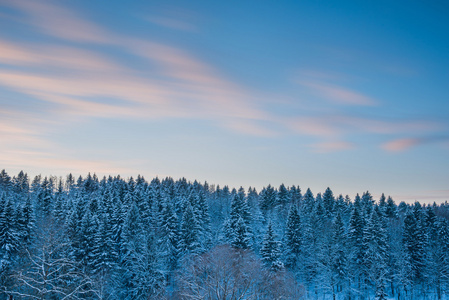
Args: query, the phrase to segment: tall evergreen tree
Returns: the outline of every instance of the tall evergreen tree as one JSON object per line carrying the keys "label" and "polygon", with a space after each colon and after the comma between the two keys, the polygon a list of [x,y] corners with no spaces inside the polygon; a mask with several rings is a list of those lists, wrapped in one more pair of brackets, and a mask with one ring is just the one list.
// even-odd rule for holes
{"label": "tall evergreen tree", "polygon": [[260,206],[261,210],[265,212],[275,207],[276,203],[277,192],[276,191],[271,185],[268,185],[267,187],[263,189],[260,195]]}
{"label": "tall evergreen tree", "polygon": [[286,206],[290,201],[291,200],[289,192],[285,186],[284,184],[281,184],[278,191],[276,205]]}
{"label": "tall evergreen tree", "polygon": [[412,271],[411,278],[415,284],[423,283],[424,279],[425,257],[425,250],[424,237],[422,231],[421,223],[420,216],[421,218],[420,208],[415,207],[414,211],[409,211],[406,215],[404,221],[404,227],[403,242],[405,250],[408,260],[407,262],[410,266]]}
{"label": "tall evergreen tree", "polygon": [[200,230],[198,222],[195,217],[192,206],[187,202],[182,218],[181,222],[181,226],[180,247],[182,252],[187,253],[199,253],[202,251],[199,239]]}
{"label": "tall evergreen tree", "polygon": [[393,199],[389,196],[387,200],[386,209],[386,216],[389,218],[393,219],[398,217],[398,214],[397,207]]}
{"label": "tall evergreen tree", "polygon": [[262,244],[261,251],[262,260],[264,264],[270,271],[275,272],[283,268],[283,264],[280,260],[281,251],[280,253],[280,243],[276,240],[276,236],[272,227],[272,223],[270,221],[267,228],[267,231]]}
{"label": "tall evergreen tree", "polygon": [[0,248],[1,270],[6,265],[13,261],[13,256],[17,251],[19,247],[20,238],[20,234],[17,227],[18,220],[16,218],[17,216],[14,209],[13,204],[10,198],[5,196],[5,192],[1,197],[0,204],[2,206],[0,212]]}
{"label": "tall evergreen tree", "polygon": [[346,242],[347,241],[344,226],[340,212],[338,212],[334,222],[333,227],[333,245],[332,256],[334,280],[336,287],[336,292],[341,292],[347,284],[348,280],[348,262]]}
{"label": "tall evergreen tree", "polygon": [[335,200],[332,190],[328,187],[323,195],[323,202],[325,211],[328,216],[331,216],[334,210]]}
{"label": "tall evergreen tree", "polygon": [[348,232],[348,243],[350,247],[350,259],[351,263],[350,270],[350,278],[356,282],[357,282],[357,287],[359,291],[363,288],[362,284],[364,283],[363,270],[361,267],[363,266],[365,251],[363,240],[364,236],[364,230],[365,224],[362,216],[360,212],[360,204],[361,206],[360,200],[355,203],[353,209],[349,223]]}
{"label": "tall evergreen tree", "polygon": [[169,274],[173,272],[177,267],[179,257],[180,253],[180,234],[178,226],[178,222],[176,214],[173,207],[169,201],[167,201],[163,211],[163,221],[161,225],[161,232],[160,237],[158,242],[161,253],[161,258],[166,269]]}
{"label": "tall evergreen tree", "polygon": [[302,226],[299,214],[297,208],[294,204],[290,209],[286,225],[285,240],[285,259],[287,267],[293,270],[297,268],[301,262],[300,261],[302,250],[303,245]]}
{"label": "tall evergreen tree", "polygon": [[245,222],[242,217],[239,216],[236,223],[235,222],[235,227],[230,238],[230,243],[234,248],[241,249],[249,249],[252,245],[252,235],[249,227]]}
{"label": "tall evergreen tree", "polygon": [[366,225],[364,232],[363,240],[365,251],[363,263],[365,273],[363,277],[367,279],[367,284],[371,284],[377,290],[385,291],[385,286],[384,286],[387,273],[388,251],[387,235],[384,222],[382,221],[383,216],[378,206],[377,205]]}

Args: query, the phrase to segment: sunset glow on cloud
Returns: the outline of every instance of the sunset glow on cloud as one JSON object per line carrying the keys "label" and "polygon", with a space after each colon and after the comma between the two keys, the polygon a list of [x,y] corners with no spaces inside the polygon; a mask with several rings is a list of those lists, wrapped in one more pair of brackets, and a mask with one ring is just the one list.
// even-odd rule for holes
{"label": "sunset glow on cloud", "polygon": [[[139,1],[127,5],[114,2],[104,12],[101,5],[85,1],[59,1],[1,0],[0,5],[0,109],[0,167],[13,174],[23,169],[31,174],[46,173],[63,177],[67,172],[108,174],[185,177],[220,184],[252,186],[295,184],[321,192],[329,185],[338,193],[355,193],[370,189],[373,194],[409,195],[409,189],[447,191],[437,195],[436,200],[448,200],[449,158],[447,142],[449,134],[448,68],[447,54],[449,27],[445,12],[416,1],[404,11],[393,3],[389,9],[401,15],[401,25],[390,15],[384,17],[382,4],[367,7],[348,1],[340,10],[329,8],[318,9],[314,3],[261,4],[249,2],[233,8],[231,4],[203,4],[181,1],[158,5]],[[341,178],[333,180],[323,173],[341,174]],[[427,13],[417,19],[413,12],[422,10]],[[390,183],[399,176],[404,179],[396,186]],[[385,25],[377,24],[377,17],[384,18]],[[346,18],[355,14],[354,20]]]}

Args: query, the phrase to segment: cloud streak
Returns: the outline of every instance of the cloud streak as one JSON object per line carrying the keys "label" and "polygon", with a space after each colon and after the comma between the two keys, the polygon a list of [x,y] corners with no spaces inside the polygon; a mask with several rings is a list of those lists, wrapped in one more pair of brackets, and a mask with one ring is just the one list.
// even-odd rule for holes
{"label": "cloud streak", "polygon": [[[157,42],[116,34],[80,16],[71,10],[53,2],[38,2],[26,0],[0,2],[19,11],[28,17],[21,21],[40,33],[57,39],[45,44],[14,42],[0,38],[0,63],[8,67],[0,67],[0,85],[9,89],[50,105],[47,111],[57,113],[61,119],[68,117],[87,118],[111,118],[157,120],[172,118],[181,119],[201,119],[233,131],[256,136],[273,137],[285,133],[316,138],[321,141],[310,146],[312,150],[326,152],[346,150],[357,146],[343,141],[353,133],[373,133],[383,135],[400,135],[417,132],[427,135],[438,130],[438,124],[419,121],[391,121],[380,118],[356,117],[337,111],[325,114],[322,109],[312,114],[309,108],[304,107],[294,116],[285,117],[263,107],[257,94],[225,77],[212,65],[182,49]],[[297,81],[303,88],[338,107],[352,106],[371,107],[379,104],[377,100],[360,92],[337,83],[340,76],[310,72]],[[414,139],[404,139],[390,142],[382,146],[386,151],[401,151],[424,142]],[[159,25],[182,30],[189,29],[167,17],[151,20]],[[130,56],[133,63],[128,64]]]}
{"label": "cloud streak", "polygon": [[429,144],[444,142],[449,142],[449,136],[439,136],[437,137],[433,137],[411,138],[402,138],[393,140],[382,144],[381,148],[387,151],[392,152],[402,152],[408,150],[413,147],[422,145]]}
{"label": "cloud streak", "polygon": [[54,4],[50,1],[46,2],[27,0],[19,0],[17,1],[0,1],[1,4],[15,9],[26,15],[26,22],[38,29],[43,33],[60,39],[78,42],[84,42],[98,44],[110,43],[115,40],[115,36],[93,23],[82,19],[70,10],[62,6]]}
{"label": "cloud streak", "polygon": [[301,85],[309,89],[314,93],[328,101],[336,104],[345,105],[368,106],[372,106],[377,105],[377,101],[367,96],[355,91],[341,86],[315,81],[300,81]]}

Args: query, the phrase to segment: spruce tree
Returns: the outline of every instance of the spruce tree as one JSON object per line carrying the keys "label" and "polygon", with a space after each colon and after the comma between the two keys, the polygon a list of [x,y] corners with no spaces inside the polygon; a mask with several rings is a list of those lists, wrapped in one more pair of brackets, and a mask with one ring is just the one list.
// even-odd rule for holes
{"label": "spruce tree", "polygon": [[323,195],[323,200],[324,208],[328,217],[332,215],[334,210],[335,200],[332,190],[328,187]]}
{"label": "spruce tree", "polygon": [[177,267],[179,257],[180,253],[180,234],[178,226],[178,222],[176,214],[172,205],[168,200],[164,206],[162,222],[161,227],[161,232],[158,243],[161,254],[161,259],[163,259],[165,268],[169,273],[173,272]]}
{"label": "spruce tree", "polygon": [[303,214],[310,214],[312,211],[314,207],[315,203],[315,199],[313,194],[310,189],[309,187],[304,195],[302,211],[303,211]]}
{"label": "spruce tree", "polygon": [[13,204],[10,198],[5,196],[4,192],[1,198],[0,205],[2,205],[0,213],[0,259],[2,260],[1,265],[8,264],[12,262],[13,256],[19,248],[20,234],[17,227],[18,221],[16,218],[17,216],[14,209]]}
{"label": "spruce tree", "polygon": [[348,269],[347,244],[346,246],[347,241],[344,226],[340,212],[338,212],[334,222],[333,227],[333,235],[332,239],[333,243],[332,252],[333,273],[335,277],[335,281],[336,287],[337,292],[341,292],[348,281]]}
{"label": "spruce tree", "polygon": [[350,260],[350,278],[356,282],[357,282],[357,288],[361,289],[364,282],[363,271],[362,267],[364,262],[365,250],[363,240],[365,223],[361,215],[360,210],[360,197],[359,201],[354,204],[353,210],[349,221],[348,234],[348,240]]}
{"label": "spruce tree", "polygon": [[21,229],[21,239],[25,246],[29,246],[31,243],[33,239],[35,228],[36,221],[35,218],[34,211],[32,206],[30,197],[28,196],[24,205],[18,208],[22,210],[21,216],[22,217],[18,219],[18,224],[20,225]]}
{"label": "spruce tree", "polygon": [[242,217],[239,216],[232,233],[230,242],[231,246],[238,249],[249,249],[252,245],[252,235],[249,227],[245,222]]}
{"label": "spruce tree", "polygon": [[386,275],[387,275],[388,250],[387,235],[385,228],[385,224],[382,219],[384,216],[377,205],[366,225],[364,231],[363,242],[365,251],[363,267],[364,265],[364,277],[368,280],[368,284],[372,284],[376,289],[385,284]]}
{"label": "spruce tree", "polygon": [[424,251],[425,249],[420,221],[421,220],[416,218],[416,217],[420,218],[419,208],[415,208],[415,213],[409,210],[406,214],[404,222],[403,245],[408,259],[407,264],[409,264],[412,271],[411,278],[415,284],[422,283],[424,279],[425,253]]}
{"label": "spruce tree", "polygon": [[262,260],[266,268],[268,268],[271,272],[275,272],[283,268],[283,264],[280,260],[280,243],[275,239],[277,238],[272,227],[272,223],[269,222],[265,236],[262,245],[260,252],[262,257]]}
{"label": "spruce tree", "polygon": [[301,263],[300,260],[302,252],[303,243],[302,228],[300,217],[296,206],[292,205],[288,216],[286,225],[285,242],[285,259],[287,267],[293,270]]}
{"label": "spruce tree", "polygon": [[398,218],[398,214],[397,207],[393,199],[389,196],[387,200],[386,209],[386,216],[391,219],[395,219]]}
{"label": "spruce tree", "polygon": [[[245,237],[247,234],[249,238],[252,238],[251,226],[252,218],[249,208],[244,198],[240,195],[237,194],[232,196],[231,209],[229,218],[226,222],[224,227],[224,231],[225,237],[228,243],[232,244],[235,239],[237,234],[237,230],[241,230],[240,234],[244,234],[242,233],[245,232]],[[245,226],[237,224],[241,218]]]}
{"label": "spruce tree", "polygon": [[290,200],[291,200],[289,192],[285,186],[284,184],[281,184],[278,191],[276,205],[285,206],[288,204],[289,204]]}
{"label": "spruce tree", "polygon": [[260,209],[266,213],[269,210],[275,207],[276,203],[276,198],[277,194],[275,189],[270,185],[267,186],[267,187],[263,189],[260,195]]}
{"label": "spruce tree", "polygon": [[198,222],[195,217],[192,206],[187,202],[182,218],[181,222],[181,226],[180,247],[182,252],[187,254],[190,253],[200,253],[202,250],[199,241],[200,230]]}

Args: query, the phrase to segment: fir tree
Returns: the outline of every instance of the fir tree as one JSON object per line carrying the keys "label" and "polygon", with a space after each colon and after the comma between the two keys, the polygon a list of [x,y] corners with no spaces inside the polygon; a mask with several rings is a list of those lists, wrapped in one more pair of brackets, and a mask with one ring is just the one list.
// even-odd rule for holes
{"label": "fir tree", "polygon": [[11,189],[12,185],[11,178],[4,169],[0,172],[0,189],[2,189],[4,191],[8,191]]}
{"label": "fir tree", "polygon": [[[247,204],[245,200],[242,196],[237,194],[232,196],[230,216],[225,225],[225,236],[227,241],[231,244],[233,244],[236,237],[238,235],[237,230],[241,230],[240,234],[244,234],[246,239],[246,234],[250,239],[252,235],[251,229],[251,225],[252,217]],[[244,225],[239,225],[236,223],[240,222],[241,218]],[[243,238],[243,236],[240,237]]]}
{"label": "fir tree", "polygon": [[164,264],[167,271],[171,273],[177,268],[178,261],[180,253],[180,244],[179,240],[180,236],[178,225],[177,217],[173,207],[169,201],[167,201],[163,211],[163,221],[161,225],[161,234],[158,242],[161,253],[161,257],[164,261]]}
{"label": "fir tree", "polygon": [[348,232],[348,241],[350,248],[351,274],[351,278],[357,281],[358,289],[362,288],[361,284],[364,280],[362,277],[362,270],[361,266],[363,266],[365,251],[363,240],[365,224],[363,218],[360,213],[360,204],[361,206],[360,200],[355,203],[353,209],[349,223]]}
{"label": "fir tree", "polygon": [[280,260],[280,248],[279,241],[276,240],[276,236],[273,230],[271,222],[268,223],[267,231],[262,244],[261,251],[262,260],[264,264],[270,271],[275,272],[283,268],[283,264]]}
{"label": "fir tree", "polygon": [[230,243],[234,248],[241,249],[249,249],[252,245],[251,239],[252,235],[250,232],[250,229],[243,219],[243,218],[239,216],[239,217],[236,223],[235,222],[235,227],[230,238],[231,238]]}
{"label": "fir tree", "polygon": [[297,209],[295,205],[293,205],[290,210],[287,221],[286,225],[285,242],[285,247],[286,251],[285,256],[286,266],[291,269],[295,269],[300,263],[300,256],[301,258],[303,239],[301,229],[302,229],[300,217]]}
{"label": "fir tree", "polygon": [[277,195],[277,199],[276,204],[282,206],[286,206],[290,201],[291,200],[289,192],[285,186],[284,184],[281,184],[278,191]]}
{"label": "fir tree", "polygon": [[310,189],[311,188],[308,188],[304,196],[303,203],[303,207],[302,211],[306,214],[310,214],[310,211],[311,213],[313,209],[315,204],[315,199],[313,194]]}
{"label": "fir tree", "polygon": [[377,289],[385,284],[385,280],[387,272],[388,251],[387,236],[384,223],[382,219],[383,215],[377,205],[375,209],[366,225],[364,232],[363,240],[365,252],[363,265],[365,274],[364,277]]}
{"label": "fir tree", "polygon": [[40,210],[43,214],[44,217],[48,216],[51,214],[53,207],[53,197],[52,184],[49,179],[45,177],[42,183],[38,193],[37,196],[37,203]]}
{"label": "fir tree", "polygon": [[22,171],[20,171],[17,177],[14,177],[12,181],[13,189],[16,193],[23,194],[28,194],[29,190],[29,182],[28,175]]}
{"label": "fir tree", "polygon": [[274,188],[270,185],[267,186],[267,187],[262,190],[260,197],[260,206],[261,210],[265,212],[273,208],[276,204],[276,198],[277,194]]}
{"label": "fir tree", "polygon": [[7,198],[3,192],[0,203],[1,207],[0,216],[0,251],[1,267],[12,262],[13,256],[19,248],[20,236],[17,226],[18,221],[16,218],[17,216],[14,209],[12,202],[8,196]]}
{"label": "fir tree", "polygon": [[417,217],[420,218],[419,208],[415,208],[414,212],[408,212],[405,217],[404,222],[404,229],[403,242],[405,250],[407,254],[408,260],[407,262],[410,266],[412,271],[411,278],[415,283],[422,283],[424,279],[425,255],[425,247],[422,232],[421,224],[420,219],[415,218]]}
{"label": "fir tree", "polygon": [[393,219],[398,217],[398,214],[397,207],[393,199],[389,196],[387,200],[386,209],[386,216],[389,218]]}
{"label": "fir tree", "polygon": [[180,240],[181,246],[180,244],[181,250],[185,253],[197,253],[201,252],[199,240],[199,230],[200,230],[198,222],[195,217],[192,206],[187,202],[182,218],[181,223],[181,233]]}
{"label": "fir tree", "polygon": [[22,211],[19,218],[18,216],[18,223],[20,230],[21,241],[24,243],[24,246],[29,246],[31,243],[33,238],[35,227],[36,222],[32,205],[30,197],[27,197],[25,204],[17,209]]}
{"label": "fir tree", "polygon": [[325,211],[328,216],[331,216],[334,210],[335,200],[332,190],[328,187],[323,195],[323,202]]}
{"label": "fir tree", "polygon": [[333,248],[332,252],[333,272],[335,279],[336,288],[337,292],[341,292],[346,284],[348,280],[347,252],[346,243],[346,237],[345,230],[341,215],[338,211],[333,226]]}

